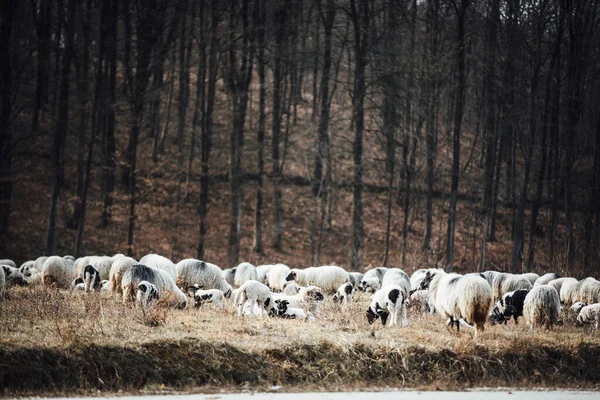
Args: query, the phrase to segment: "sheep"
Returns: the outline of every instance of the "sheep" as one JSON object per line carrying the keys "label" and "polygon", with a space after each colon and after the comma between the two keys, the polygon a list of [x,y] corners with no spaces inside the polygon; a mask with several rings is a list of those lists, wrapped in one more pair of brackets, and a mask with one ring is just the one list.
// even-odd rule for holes
{"label": "sheep", "polygon": [[157,286],[147,281],[142,281],[137,285],[136,299],[136,303],[143,309],[147,309],[157,303],[159,298],[159,292]]}
{"label": "sheep", "polygon": [[523,307],[525,298],[530,290],[519,290],[511,292],[505,293],[502,297],[496,304],[492,310],[489,318],[492,323],[502,323],[506,324],[511,317],[513,318],[516,324],[518,324],[518,317],[523,315]]}
{"label": "sheep", "polygon": [[54,285],[59,288],[68,288],[75,277],[75,271],[73,263],[69,260],[59,256],[51,256],[46,259],[42,268],[42,281],[44,286],[49,286]]}
{"label": "sheep", "polygon": [[377,318],[381,318],[382,326],[386,326],[387,318],[391,315],[390,321],[388,326],[395,326],[398,322],[398,316],[401,315],[402,319],[402,326],[406,327],[408,324],[406,316],[406,304],[405,306],[404,287],[397,285],[391,284],[385,286],[379,290],[372,296],[372,300],[366,312],[368,324],[372,325]]}
{"label": "sheep", "polygon": [[83,278],[79,277],[77,277],[72,281],[70,286],[73,291],[85,291],[85,283]]}
{"label": "sheep", "polygon": [[570,312],[571,312],[576,315],[578,315],[582,308],[588,305],[587,303],[581,302],[575,302],[570,308]]}
{"label": "sheep", "polygon": [[175,282],[169,273],[164,270],[146,266],[141,264],[136,264],[126,271],[123,276],[121,284],[123,296],[123,302],[125,305],[129,301],[134,301],[136,298],[136,293],[139,285],[142,281],[146,281],[155,285],[157,289],[160,298],[165,300],[165,304],[171,306],[179,308],[185,308],[187,303],[187,297],[175,284]]}
{"label": "sheep", "polygon": [[122,278],[125,272],[132,266],[138,262],[133,258],[123,256],[125,257],[120,257],[114,260],[111,266],[109,273],[109,291],[112,293],[122,294],[121,283]]}
{"label": "sheep", "polygon": [[35,260],[31,260],[24,262],[19,268],[20,272],[22,273],[25,278],[29,278],[34,274],[41,272],[35,268]]}
{"label": "sheep", "polygon": [[238,307],[237,315],[241,317],[245,306],[247,305],[250,307],[249,312],[250,316],[254,316],[254,309],[255,305],[259,307],[260,317],[264,317],[264,308],[267,307],[269,314],[274,314],[276,311],[271,292],[267,286],[257,281],[251,280],[243,284],[236,293],[234,300],[234,304]]}
{"label": "sheep", "polygon": [[531,283],[532,287],[535,283],[540,277],[538,274],[529,272],[531,273],[525,273],[518,275],[521,277],[528,280]]}
{"label": "sheep", "polygon": [[415,309],[419,312],[426,313],[433,313],[433,309],[430,305],[430,299],[429,295],[428,290],[412,290],[407,301],[406,302],[407,308]]}
{"label": "sheep", "polygon": [[[564,277],[562,278],[558,278],[547,282],[547,285],[555,288],[559,294],[560,294],[562,287],[565,282],[572,282],[577,283],[577,279],[569,277]],[[534,286],[538,286],[540,285],[534,284]]]}
{"label": "sheep", "polygon": [[112,263],[111,258],[107,256],[87,256],[76,259],[74,263],[75,272],[77,277],[83,277],[86,266],[90,265],[95,268],[98,272],[101,280],[109,279],[109,275]]}
{"label": "sheep", "polygon": [[447,324],[451,327],[455,324],[459,332],[461,318],[468,324],[475,327],[474,338],[484,331],[484,326],[493,303],[493,295],[492,288],[484,278],[478,275],[464,276],[454,273],[448,274],[442,271],[427,273],[421,284],[422,289],[428,288],[431,301],[437,313],[448,319]]}
{"label": "sheep", "polygon": [[1,267],[4,273],[4,282],[5,280],[4,287],[16,286],[16,285],[20,286],[24,286],[28,284],[27,280],[26,280],[21,271],[17,268],[12,266],[6,265],[2,265]]}
{"label": "sheep", "polygon": [[273,267],[273,264],[266,264],[255,267],[257,268],[257,278],[256,280],[264,284],[268,284],[266,277],[267,272]]}
{"label": "sheep", "polygon": [[0,265],[5,265],[10,266],[16,268],[17,268],[16,264],[13,260],[9,259],[0,259]]}
{"label": "sheep", "polygon": [[289,300],[280,299],[275,301],[276,309],[275,315],[281,318],[290,319],[297,319],[307,321],[311,321],[315,320],[315,316],[309,311],[305,311],[305,310],[301,308],[297,308],[289,307]]}
{"label": "sheep", "polygon": [[352,283],[352,284],[355,289],[359,285],[362,280],[364,276],[364,274],[359,272],[350,272],[348,273],[349,277],[349,282]]}
{"label": "sheep", "polygon": [[346,304],[352,301],[352,294],[354,287],[352,283],[348,282],[341,285],[333,296],[333,300],[334,302],[338,302],[338,301],[342,304]]}
{"label": "sheep", "polygon": [[533,286],[529,279],[520,275],[491,271],[486,271],[482,273],[492,288],[493,292],[493,299],[496,303],[505,293],[523,289],[530,290]]}
{"label": "sheep", "polygon": [[363,277],[363,279],[375,278],[379,279],[379,280],[381,284],[382,279],[386,272],[387,272],[388,268],[384,267],[375,267],[377,268],[372,268],[366,271]]}
{"label": "sheep", "polygon": [[235,268],[234,281],[234,286],[239,287],[243,285],[246,282],[250,280],[258,280],[258,277],[256,268],[252,263],[244,262],[240,264]]}
{"label": "sheep", "polygon": [[540,285],[531,289],[525,298],[523,308],[523,315],[527,323],[532,329],[543,325],[546,329],[551,329],[553,325],[557,323],[561,312],[560,298],[558,292],[554,288],[547,285]]}
{"label": "sheep", "polygon": [[43,257],[38,257],[35,261],[35,268],[36,270],[41,272],[43,268],[43,266],[45,262],[49,257],[45,256],[41,256]]}
{"label": "sheep", "polygon": [[384,274],[381,284],[381,288],[391,284],[402,286],[403,290],[404,299],[407,300],[409,296],[409,292],[411,291],[411,284],[409,276],[402,270],[398,268],[391,268]]}
{"label": "sheep", "polygon": [[26,278],[28,285],[40,285],[43,283],[42,279],[43,277],[41,272],[35,272],[37,273],[33,273],[30,277]]}
{"label": "sheep", "polygon": [[189,287],[194,289],[194,298],[195,302],[194,307],[197,308],[201,307],[202,304],[210,303],[214,303],[218,308],[223,308],[224,295],[222,291],[217,289],[211,289],[205,290],[201,289],[199,285],[194,285],[191,287]]}
{"label": "sheep", "polygon": [[217,265],[194,259],[185,259],[176,264],[177,278],[177,284],[179,287],[186,288],[195,284],[201,285],[204,289],[218,289],[222,291],[227,299],[231,296],[232,288],[230,284],[225,281],[221,274],[222,270]]}
{"label": "sheep", "polygon": [[91,265],[87,265],[84,269],[83,274],[84,284],[84,288],[85,292],[89,292],[97,290],[98,292],[101,288],[101,281],[99,271]]}
{"label": "sheep", "polygon": [[564,305],[569,306],[575,302],[580,301],[579,296],[579,290],[581,286],[583,281],[579,281],[574,278],[563,281],[561,286],[559,294],[561,303],[566,304]]}
{"label": "sheep", "polygon": [[540,277],[535,281],[534,286],[538,286],[546,284],[556,279],[559,279],[560,277],[558,274],[554,273],[546,273]]}
{"label": "sheep", "polygon": [[100,283],[100,292],[103,293],[109,293],[110,291],[109,285],[109,281],[107,280],[102,280]]}
{"label": "sheep", "polygon": [[579,289],[579,296],[578,300],[585,302],[589,304],[600,303],[600,281],[599,281],[592,277],[588,277],[582,281],[581,285]]}
{"label": "sheep", "polygon": [[598,329],[600,324],[600,303],[594,303],[596,304],[587,305],[582,308],[579,313],[576,321],[580,324],[589,324],[594,322],[595,329]]}
{"label": "sheep", "polygon": [[337,266],[321,266],[319,267],[310,267],[303,270],[301,269],[292,269],[290,273],[286,278],[287,281],[295,280],[300,286],[313,285],[318,286],[325,292],[333,294],[344,283],[349,282],[349,277],[347,271]]}
{"label": "sheep", "polygon": [[410,279],[411,287],[413,290],[418,289],[421,283],[421,282],[425,277],[428,271],[434,272],[437,271],[443,271],[443,269],[439,268],[429,268],[427,269],[421,269],[417,270],[411,275]]}
{"label": "sheep", "polygon": [[365,292],[375,293],[376,292],[381,288],[381,283],[380,279],[376,277],[372,277],[368,278],[363,277],[363,278],[358,287],[358,289],[359,289]]}
{"label": "sheep", "polygon": [[289,281],[284,284],[284,287],[282,293],[285,295],[294,295],[298,294],[298,293],[301,288],[295,281]]}
{"label": "sheep", "polygon": [[286,295],[275,293],[273,295],[273,300],[288,300],[290,308],[301,308],[311,312],[316,316],[319,312],[320,304],[324,299],[324,297],[321,288],[313,285],[312,286],[302,287],[296,295]]}
{"label": "sheep", "polygon": [[172,261],[167,258],[157,254],[148,254],[140,259],[139,264],[145,265],[159,269],[164,270],[175,280],[177,279],[176,265]]}
{"label": "sheep", "polygon": [[235,278],[236,268],[227,268],[229,269],[222,270],[221,274],[223,278],[227,283],[233,287],[235,284]]}
{"label": "sheep", "polygon": [[272,265],[267,271],[265,277],[266,282],[265,284],[273,290],[281,292],[284,288],[284,286],[287,281],[286,279],[290,273],[291,269],[287,265],[278,263],[279,264]]}

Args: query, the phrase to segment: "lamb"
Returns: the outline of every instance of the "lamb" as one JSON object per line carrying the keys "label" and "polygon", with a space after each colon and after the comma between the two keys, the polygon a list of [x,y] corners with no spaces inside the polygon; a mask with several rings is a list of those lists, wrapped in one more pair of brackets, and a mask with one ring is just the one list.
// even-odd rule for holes
{"label": "lamb", "polygon": [[282,318],[289,319],[297,319],[307,321],[311,321],[316,320],[314,316],[310,311],[306,311],[301,308],[297,308],[289,307],[289,300],[280,299],[275,301],[276,305],[276,310],[275,315]]}
{"label": "lamb", "polygon": [[535,283],[540,277],[538,274],[529,272],[531,273],[524,273],[519,276],[521,277],[528,280],[531,283],[532,287]]}
{"label": "lamb", "polygon": [[159,298],[159,292],[157,286],[147,281],[142,281],[137,285],[136,299],[136,303],[143,309],[147,309],[157,303]]}
{"label": "lamb", "polygon": [[352,301],[352,297],[353,289],[354,287],[352,283],[348,282],[341,285],[333,296],[333,300],[334,302],[338,302],[338,301],[342,304],[346,304]]}
{"label": "lamb", "polygon": [[477,275],[467,276],[462,276],[458,274],[447,274],[442,271],[434,272],[428,272],[421,284],[422,289],[428,288],[431,302],[438,313],[448,319],[447,324],[452,327],[454,323],[459,332],[461,318],[468,324],[475,327],[474,337],[477,338],[478,334],[483,333],[485,324],[492,305],[493,292],[491,287],[486,280]]}
{"label": "lamb", "polygon": [[369,325],[372,325],[377,318],[381,318],[382,326],[386,326],[387,318],[391,315],[390,321],[388,326],[395,326],[398,322],[398,316],[402,315],[402,326],[405,327],[408,325],[406,315],[406,310],[404,293],[404,287],[397,285],[391,284],[385,286],[379,290],[372,296],[372,300],[369,307],[366,312],[367,318]]}
{"label": "lamb", "polygon": [[257,269],[257,278],[256,280],[264,284],[268,284],[266,277],[266,276],[268,272],[273,266],[273,264],[264,264],[266,265],[261,265],[256,267]]}
{"label": "lamb", "polygon": [[587,305],[582,308],[579,313],[577,318],[577,322],[581,324],[589,324],[594,322],[595,329],[598,329],[600,324],[600,303],[594,303],[596,304]]}
{"label": "lamb", "polygon": [[294,268],[286,278],[287,281],[296,280],[298,284],[302,286],[313,285],[320,287],[325,292],[333,294],[344,283],[349,282],[349,277],[347,271],[340,267],[336,266],[322,266],[318,267],[310,267],[303,270]]}
{"label": "lamb", "polygon": [[532,328],[543,326],[548,329],[551,329],[553,325],[557,323],[561,312],[560,298],[558,292],[554,288],[547,285],[539,285],[530,290],[525,298],[523,308],[523,315],[528,325]]}
{"label": "lamb", "polygon": [[242,316],[242,312],[247,304],[249,307],[249,312],[250,316],[254,316],[254,307],[258,306],[261,317],[264,317],[264,308],[267,307],[269,314],[273,314],[276,312],[270,289],[265,285],[257,281],[251,280],[242,285],[236,293],[234,300],[234,304],[238,307],[237,314],[238,316]]}
{"label": "lamb", "polygon": [[404,300],[408,299],[411,288],[411,284],[409,276],[402,270],[398,268],[391,268],[384,274],[381,284],[381,288],[391,284],[402,286],[403,290]]}
{"label": "lamb", "polygon": [[252,263],[244,262],[240,264],[235,268],[234,281],[234,286],[239,287],[243,285],[246,282],[250,280],[258,280],[257,269]]}
{"label": "lamb", "polygon": [[433,309],[430,304],[430,299],[429,295],[428,290],[412,290],[410,293],[409,298],[406,303],[407,308],[415,309],[419,312],[426,313],[433,313]]}
{"label": "lamb", "polygon": [[302,287],[296,295],[291,296],[279,294],[273,294],[273,300],[289,300],[289,307],[294,308],[301,308],[311,312],[316,316],[319,312],[320,304],[324,299],[322,291],[318,286],[308,286],[306,287]]}
{"label": "lamb", "polygon": [[42,281],[44,286],[49,286],[54,285],[59,288],[68,288],[75,277],[75,271],[73,263],[69,260],[59,256],[52,256],[47,258],[42,267]]}
{"label": "lamb", "polygon": [[125,304],[129,301],[134,301],[136,298],[136,293],[139,285],[142,281],[146,281],[155,285],[162,303],[163,299],[165,304],[171,306],[179,308],[185,308],[187,303],[187,297],[175,284],[175,282],[167,271],[150,267],[140,264],[136,264],[126,271],[123,276],[121,284],[123,295],[123,303]]}
{"label": "lamb", "polygon": [[358,287],[358,289],[359,289],[365,292],[375,293],[376,292],[381,288],[381,283],[380,279],[376,277],[372,277],[368,278],[363,277],[363,278]]}
{"label": "lamb", "polygon": [[281,292],[284,288],[284,286],[287,281],[286,279],[290,273],[291,269],[287,265],[283,264],[277,264],[270,266],[267,271],[265,277],[266,283],[264,283],[272,289],[272,290]]}
{"label": "lamb", "polygon": [[167,258],[157,254],[148,254],[140,259],[140,264],[145,265],[159,269],[164,270],[175,280],[177,279],[176,265],[172,261]]}
{"label": "lamb", "polygon": [[284,287],[282,293],[285,295],[296,295],[300,291],[301,287],[297,285],[298,284],[294,281],[289,281],[284,284]]}
{"label": "lamb", "polygon": [[575,302],[570,308],[570,312],[571,312],[574,314],[578,315],[582,308],[588,305],[587,303],[581,302]]}
{"label": "lamb", "polygon": [[4,275],[4,287],[16,286],[16,285],[20,286],[24,286],[28,284],[27,280],[25,278],[19,269],[15,267],[7,265],[2,265],[0,269],[3,269]]}
{"label": "lamb", "polygon": [[184,259],[178,263],[176,267],[177,275],[177,284],[179,287],[186,288],[195,284],[201,285],[204,289],[218,289],[222,291],[227,299],[231,296],[232,288],[221,275],[222,271],[219,267],[213,264],[194,259]]}
{"label": "lamb", "polygon": [[362,280],[364,276],[364,274],[359,272],[350,272],[348,273],[349,277],[349,281],[353,286],[355,288],[359,285]]}
{"label": "lamb", "polygon": [[558,274],[554,273],[546,273],[540,277],[535,281],[534,286],[537,286],[546,284],[556,279],[559,279],[560,277]]}
{"label": "lamb", "polygon": [[25,278],[29,278],[33,275],[37,273],[42,272],[35,268],[35,260],[31,260],[23,263],[19,268],[20,272],[22,273]]}
{"label": "lamb", "polygon": [[112,293],[122,294],[121,284],[122,278],[125,272],[130,268],[138,262],[134,258],[122,256],[114,260],[111,266],[109,273],[109,291]]}
{"label": "lamb", "polygon": [[199,285],[195,285],[189,288],[194,288],[194,296],[195,303],[194,307],[198,308],[207,303],[214,303],[218,308],[223,308],[224,295],[222,291],[217,289],[212,289],[204,290],[199,287]]}
{"label": "lamb", "polygon": [[506,324],[511,317],[513,318],[516,324],[518,324],[518,317],[523,315],[524,300],[530,290],[519,290],[516,291],[505,293],[502,297],[496,304],[492,310],[490,316],[490,321],[494,323],[502,323]]}

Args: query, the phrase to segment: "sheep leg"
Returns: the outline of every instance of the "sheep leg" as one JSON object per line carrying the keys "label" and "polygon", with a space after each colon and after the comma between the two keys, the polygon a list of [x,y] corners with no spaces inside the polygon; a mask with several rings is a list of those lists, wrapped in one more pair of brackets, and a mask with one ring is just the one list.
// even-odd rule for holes
{"label": "sheep leg", "polygon": [[243,308],[246,302],[242,303],[238,305],[238,310],[237,314],[238,316],[242,316]]}
{"label": "sheep leg", "polygon": [[403,327],[407,327],[408,326],[407,317],[407,311],[406,307],[403,302],[402,309],[402,325]]}

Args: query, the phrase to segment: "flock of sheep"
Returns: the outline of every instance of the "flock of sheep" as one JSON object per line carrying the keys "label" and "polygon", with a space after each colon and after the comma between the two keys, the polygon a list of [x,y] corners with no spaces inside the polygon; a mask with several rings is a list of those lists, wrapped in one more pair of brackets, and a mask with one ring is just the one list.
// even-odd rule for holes
{"label": "flock of sheep", "polygon": [[133,303],[144,308],[161,306],[183,308],[210,303],[222,308],[227,299],[232,299],[238,315],[254,315],[313,320],[319,316],[320,303],[328,296],[332,296],[333,301],[345,304],[353,301],[353,297],[358,291],[372,293],[366,316],[369,325],[380,319],[383,326],[407,325],[407,307],[413,307],[423,312],[436,313],[442,316],[450,327],[474,329],[475,337],[483,331],[486,323],[505,323],[512,317],[516,323],[521,315],[529,326],[550,328],[561,322],[562,306],[569,307],[566,311],[577,318],[577,324],[593,324],[598,329],[600,318],[600,282],[594,278],[579,280],[550,273],[540,276],[534,273],[514,274],[491,271],[461,275],[434,268],[416,270],[410,277],[401,269],[380,267],[370,269],[364,273],[348,272],[337,266],[327,266],[293,269],[283,264],[262,265],[257,267],[245,261],[236,267],[224,270],[213,264],[195,259],[185,259],[176,264],[164,257],[156,254],[149,254],[137,261],[121,254],[113,256],[88,256],[75,259],[71,256],[51,256],[25,262],[18,268],[12,260],[0,260],[0,293],[15,285],[41,285],[86,292],[104,292],[121,297],[124,303]]}

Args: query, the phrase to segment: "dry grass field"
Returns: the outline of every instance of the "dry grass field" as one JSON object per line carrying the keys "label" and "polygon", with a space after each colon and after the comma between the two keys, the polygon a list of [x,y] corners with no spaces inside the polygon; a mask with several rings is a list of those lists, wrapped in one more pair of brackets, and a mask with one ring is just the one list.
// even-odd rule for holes
{"label": "dry grass field", "polygon": [[270,318],[238,318],[229,300],[222,311],[208,304],[198,309],[173,310],[158,308],[145,314],[138,308],[123,305],[114,299],[95,294],[87,295],[38,287],[13,289],[0,304],[0,388],[5,396],[44,393],[94,393],[98,391],[171,390],[183,391],[228,389],[233,390],[251,389],[267,390],[272,386],[281,386],[286,390],[340,390],[389,387],[436,388],[462,388],[480,386],[561,387],[597,389],[600,382],[600,338],[598,332],[566,322],[551,331],[530,331],[523,322],[518,325],[487,326],[484,334],[474,343],[472,333],[464,328],[458,333],[448,331],[439,315],[421,315],[409,309],[409,327],[382,328],[379,321],[372,327],[367,324],[365,313],[369,300],[365,293],[354,302],[342,308],[327,298],[316,321],[308,322]]}

